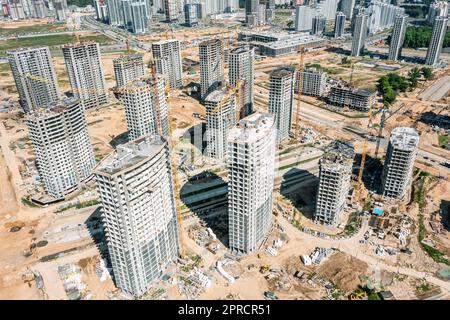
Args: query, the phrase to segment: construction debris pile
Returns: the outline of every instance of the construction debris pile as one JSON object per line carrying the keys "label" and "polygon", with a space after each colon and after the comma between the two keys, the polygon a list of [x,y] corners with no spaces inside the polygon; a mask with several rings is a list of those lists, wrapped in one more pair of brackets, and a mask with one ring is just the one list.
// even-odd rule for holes
{"label": "construction debris pile", "polygon": [[111,274],[112,270],[111,268],[107,268],[107,264],[105,260],[103,259],[101,259],[96,266],[96,271],[95,269],[96,274],[100,279],[101,282],[103,282],[109,278],[111,278]]}
{"label": "construction debris pile", "polygon": [[165,300],[167,299],[167,295],[166,291],[162,288],[158,287],[154,287],[149,290],[143,298],[143,300]]}
{"label": "construction debris pile", "polygon": [[58,267],[58,274],[63,283],[63,286],[69,300],[75,300],[88,299],[89,295],[86,289],[86,284],[82,280],[81,269],[74,264],[70,263]]}
{"label": "construction debris pile", "polygon": [[178,279],[178,283],[179,293],[185,297],[190,300],[194,300],[202,293],[211,286],[212,282],[212,277],[200,269],[196,267],[193,268],[195,269],[188,273],[180,273]]}
{"label": "construction debris pile", "polygon": [[267,275],[265,275],[265,279],[269,282],[270,288],[275,291],[282,291],[286,292],[290,290],[292,286],[292,282],[289,276],[285,270],[281,269],[270,268]]}
{"label": "construction debris pile", "polygon": [[240,264],[240,259],[228,254],[226,254],[223,259],[224,260],[218,260],[216,263],[216,269],[221,276],[227,280],[230,284],[235,282],[241,275],[244,271],[242,266]]}
{"label": "construction debris pile", "polygon": [[266,247],[266,252],[273,256],[277,256],[278,254],[278,249],[279,249],[283,246],[284,242],[280,239],[279,238],[274,240],[272,246],[270,246]]}
{"label": "construction debris pile", "polygon": [[[178,259],[179,264],[178,281],[174,277],[172,283],[173,284],[179,283],[178,284],[179,293],[183,295],[188,299],[195,299],[208,288],[212,285],[212,276],[208,274],[201,269],[201,262],[202,260],[200,256],[196,255],[191,257],[190,258],[191,262],[185,259]],[[166,277],[168,281],[171,277]]]}
{"label": "construction debris pile", "polygon": [[315,142],[318,136],[318,132],[317,134],[311,127],[301,126],[302,134],[302,138],[300,142],[303,143],[311,143]]}
{"label": "construction debris pile", "polygon": [[324,248],[316,247],[314,251],[308,256],[303,254],[300,258],[304,264],[305,266],[309,266],[313,264],[318,265],[319,265],[333,254],[335,250],[331,248]]}
{"label": "construction debris pile", "polygon": [[217,240],[218,239],[210,227],[205,228],[201,221],[200,223],[192,225],[189,230],[189,237],[193,239],[197,245],[204,247],[205,247],[212,242]]}

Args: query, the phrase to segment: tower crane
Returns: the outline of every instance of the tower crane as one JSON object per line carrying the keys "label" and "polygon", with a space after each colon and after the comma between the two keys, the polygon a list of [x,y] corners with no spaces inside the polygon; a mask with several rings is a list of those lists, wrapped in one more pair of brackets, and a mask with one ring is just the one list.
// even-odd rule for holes
{"label": "tower crane", "polygon": [[[368,134],[366,134],[363,144],[362,148],[361,159],[360,167],[358,175],[357,186],[357,188],[358,192],[361,192],[362,184],[362,180],[365,163],[366,156],[367,152]],[[369,119],[368,128],[372,128],[372,118],[373,100],[371,100],[368,115]]]}
{"label": "tower crane", "polygon": [[[170,107],[168,108],[169,126],[169,133],[168,138],[167,136],[170,152],[170,158],[173,183],[174,183],[174,192],[176,216],[179,227],[179,249],[180,257],[184,257],[185,252],[184,251],[185,248],[184,243],[184,233],[182,217],[180,209],[181,207],[180,203],[178,174],[177,167],[174,155],[174,143],[171,134],[172,134],[170,124],[171,114]],[[157,81],[157,76],[155,62],[153,57],[151,57],[149,64],[151,71],[151,78],[153,82],[153,91],[155,99],[155,115],[157,126],[158,134],[163,137],[162,129],[162,125],[159,107],[159,95]],[[117,95],[129,89],[126,88],[112,88],[111,90]],[[165,92],[167,95],[167,85],[165,88]]]}
{"label": "tower crane", "polygon": [[50,84],[51,82],[50,80],[40,76],[31,74],[29,73],[25,73],[27,74],[21,75],[21,77],[32,80],[47,83],[45,84]]}
{"label": "tower crane", "polygon": [[295,119],[295,126],[296,128],[294,132],[294,137],[298,139],[300,136],[300,116],[301,102],[302,92],[303,82],[304,60],[304,48],[300,49],[300,54],[299,58],[300,62],[298,70],[298,85],[297,90],[298,88],[297,99],[297,105]]}
{"label": "tower crane", "polygon": [[[180,257],[184,257],[185,252],[183,222],[182,215],[180,209],[181,208],[180,201],[180,192],[177,167],[174,154],[174,143],[172,137],[170,122],[171,116],[171,109],[169,105],[168,107],[169,126],[168,130],[169,132],[168,139],[170,151],[170,156],[172,172],[172,176],[174,184],[175,204],[176,213],[179,230]],[[152,57],[150,61],[151,72],[152,76],[155,100],[155,105],[159,107],[159,97],[158,86],[156,85],[157,81],[156,68],[153,57]],[[159,112],[159,110],[156,106],[155,110],[156,118],[157,122],[158,134],[162,136],[162,131],[161,118]]]}
{"label": "tower crane", "polygon": [[236,120],[239,121],[241,117],[243,108],[243,105],[240,100],[241,96],[240,92],[241,86],[241,82],[239,79],[235,86],[228,86],[229,91],[228,93],[218,104],[210,113],[214,114],[220,110],[221,108],[225,106],[229,98],[234,95],[236,96],[236,101],[238,102],[236,108]]}
{"label": "tower crane", "polygon": [[[389,116],[386,117],[386,113],[388,112],[388,108],[384,108],[380,111],[382,112],[380,123],[380,125],[377,138],[377,142],[375,152],[375,158],[377,158],[381,141],[383,137],[383,132],[385,125],[386,121],[388,120],[405,106],[405,105],[406,104],[402,103],[401,104],[397,109],[392,112],[390,112]],[[413,127],[415,128],[417,125],[417,121],[415,121]]]}

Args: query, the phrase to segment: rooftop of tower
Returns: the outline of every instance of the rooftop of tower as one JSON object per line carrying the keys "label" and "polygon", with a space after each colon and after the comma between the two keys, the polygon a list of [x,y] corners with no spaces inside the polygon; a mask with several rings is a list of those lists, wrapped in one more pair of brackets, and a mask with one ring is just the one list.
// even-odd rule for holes
{"label": "rooftop of tower", "polygon": [[83,40],[79,42],[74,42],[68,43],[63,45],[63,48],[76,48],[85,46],[90,45],[99,44],[93,40],[87,40],[83,41]]}
{"label": "rooftop of tower", "polygon": [[38,109],[34,110],[27,115],[27,121],[34,121],[49,118],[62,113],[72,106],[79,103],[80,101],[73,97],[69,98],[65,97],[57,101],[52,102],[45,105]]}
{"label": "rooftop of tower", "polygon": [[41,50],[49,50],[48,46],[35,46],[31,47],[23,47],[12,50],[7,51],[7,54],[23,53],[32,51]]}
{"label": "rooftop of tower", "polygon": [[392,130],[390,140],[391,144],[397,149],[401,149],[407,151],[413,151],[418,146],[419,142],[419,136],[417,132],[413,128],[403,127],[397,127]]}
{"label": "rooftop of tower", "polygon": [[256,112],[240,120],[238,124],[235,127],[231,129],[228,136],[228,140],[240,143],[250,143],[260,139],[263,137],[268,137],[273,129],[274,125],[274,115],[269,113],[264,113]]}
{"label": "rooftop of tower", "polygon": [[270,73],[270,77],[277,78],[282,78],[288,76],[293,76],[291,75],[295,72],[295,68],[286,66],[285,67],[281,67],[274,70]]}
{"label": "rooftop of tower", "polygon": [[255,50],[248,45],[242,45],[238,47],[231,50],[230,50],[229,54],[237,54],[246,53],[250,51],[251,51]]}
{"label": "rooftop of tower", "polygon": [[204,46],[213,45],[219,43],[221,43],[221,40],[219,39],[211,39],[203,41],[198,45],[200,46]]}
{"label": "rooftop of tower", "polygon": [[[141,79],[137,79],[128,83],[124,85],[119,88],[115,87],[116,91],[117,94],[129,92],[134,92],[142,90],[149,90],[149,88],[153,94],[154,90],[154,80],[151,78],[143,78]],[[156,76],[157,83],[158,81],[161,85],[161,81],[163,81],[163,76],[158,74]]]}
{"label": "rooftop of tower", "polygon": [[221,88],[217,90],[215,90],[206,96],[205,101],[206,102],[218,103],[222,101],[227,95],[228,94],[225,88]]}
{"label": "rooftop of tower", "polygon": [[180,40],[176,39],[165,39],[167,40],[162,40],[155,42],[152,43],[152,45],[161,45],[167,43],[177,42]]}
{"label": "rooftop of tower", "polygon": [[325,149],[321,159],[321,165],[327,164],[332,165],[349,165],[353,163],[355,153],[353,144],[349,142],[345,141],[337,140],[333,140]]}
{"label": "rooftop of tower", "polygon": [[161,137],[157,135],[150,135],[150,134],[118,146],[116,150],[109,155],[99,164],[95,170],[97,174],[113,175],[119,172],[125,171],[146,160],[153,157],[160,152],[161,148],[163,148],[165,144],[165,140]]}
{"label": "rooftop of tower", "polygon": [[132,60],[141,59],[143,58],[143,54],[138,53],[134,53],[134,54],[125,55],[121,55],[121,56],[115,59],[113,59],[113,63],[122,62],[126,62]]}

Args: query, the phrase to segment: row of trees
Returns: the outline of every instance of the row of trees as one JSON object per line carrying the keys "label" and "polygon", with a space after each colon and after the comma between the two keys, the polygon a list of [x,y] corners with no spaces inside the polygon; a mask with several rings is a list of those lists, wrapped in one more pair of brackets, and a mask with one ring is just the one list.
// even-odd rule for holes
{"label": "row of trees", "polygon": [[386,107],[392,104],[395,100],[398,92],[405,92],[409,90],[413,90],[417,87],[419,79],[422,75],[427,80],[432,77],[432,69],[427,67],[419,68],[415,67],[409,71],[407,78],[394,73],[391,73],[383,76],[379,79],[377,87],[379,91],[383,98],[384,104]]}
{"label": "row of trees", "polygon": [[[408,26],[406,30],[404,43],[404,47],[409,48],[414,48],[416,49],[420,47],[428,47],[431,37],[432,31],[432,27],[424,26],[417,27],[415,26]],[[447,32],[444,39],[443,47],[450,47],[450,32]]]}
{"label": "row of trees", "polygon": [[426,6],[418,7],[420,6],[403,6],[404,9],[406,14],[413,18],[424,17],[427,15],[428,11],[428,7]]}
{"label": "row of trees", "polygon": [[69,5],[74,5],[78,7],[86,7],[88,5],[93,5],[93,1],[91,0],[68,0],[67,3]]}

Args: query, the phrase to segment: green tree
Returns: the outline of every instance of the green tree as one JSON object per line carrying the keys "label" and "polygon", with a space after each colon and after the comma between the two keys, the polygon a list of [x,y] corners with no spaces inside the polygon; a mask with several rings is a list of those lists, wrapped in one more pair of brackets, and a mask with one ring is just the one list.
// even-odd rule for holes
{"label": "green tree", "polygon": [[91,0],[68,0],[67,3],[69,5],[74,5],[80,7],[84,7],[88,5],[93,5],[93,1]]}
{"label": "green tree", "polygon": [[406,7],[404,12],[413,18],[417,18],[421,15],[422,11],[422,10],[416,7]]}
{"label": "green tree", "polygon": [[388,87],[384,93],[383,97],[385,104],[386,105],[390,105],[395,101],[396,97],[396,92],[391,88],[393,87]]}
{"label": "green tree", "polygon": [[290,30],[293,26],[294,22],[292,20],[287,22],[287,26]]}
{"label": "green tree", "polygon": [[428,80],[432,78],[432,69],[428,67],[422,67],[421,70],[421,72],[423,76],[426,80]]}
{"label": "green tree", "polygon": [[395,73],[391,73],[383,76],[378,80],[378,84],[377,88],[381,95],[382,95],[385,107],[387,107],[394,102],[399,91],[403,92],[407,91],[410,86],[409,82],[406,78]]}
{"label": "green tree", "polygon": [[419,76],[420,78],[420,70],[416,67],[409,71],[409,81],[412,89],[414,89],[417,87]]}

